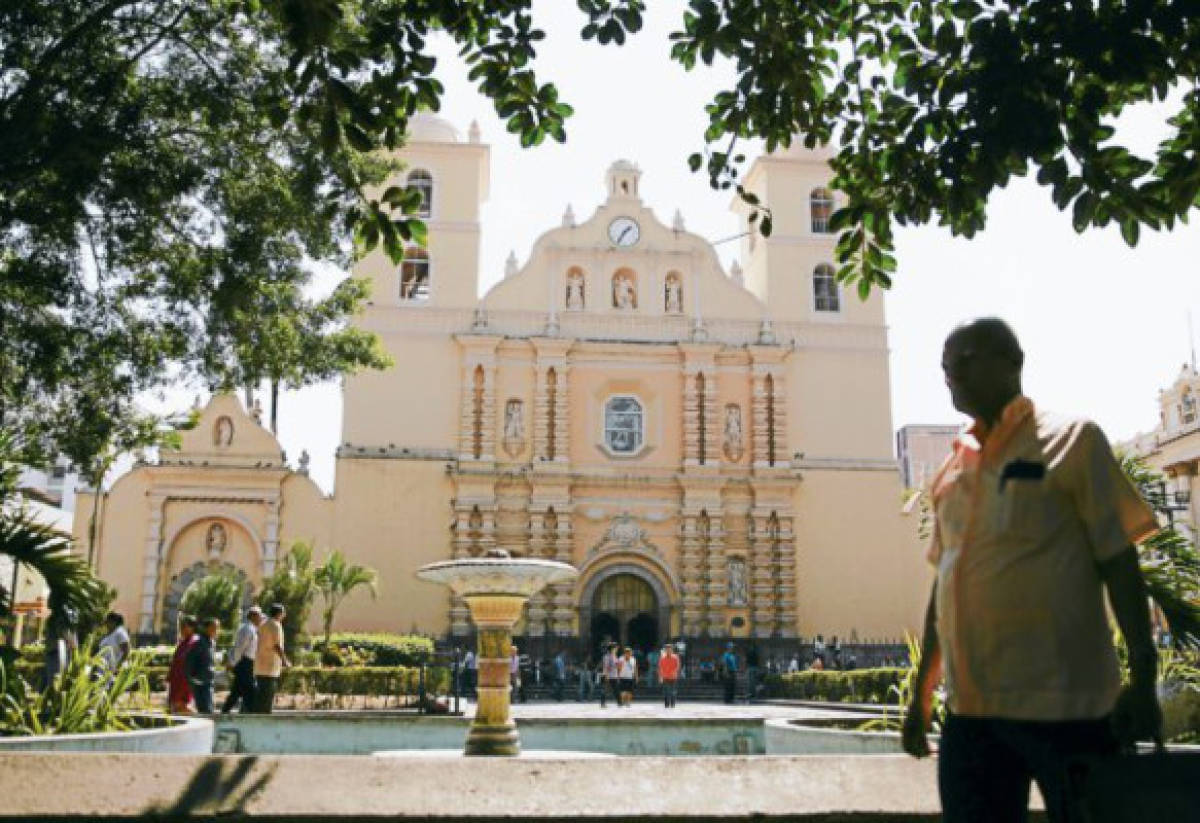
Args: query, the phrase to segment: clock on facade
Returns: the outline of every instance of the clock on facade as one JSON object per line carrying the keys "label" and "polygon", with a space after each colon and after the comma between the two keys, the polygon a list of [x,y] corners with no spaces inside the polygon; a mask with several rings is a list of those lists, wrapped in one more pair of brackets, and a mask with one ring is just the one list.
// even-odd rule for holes
{"label": "clock on facade", "polygon": [[640,237],[640,227],[634,219],[627,217],[617,217],[608,226],[608,237],[613,245],[621,247],[628,247],[637,243]]}

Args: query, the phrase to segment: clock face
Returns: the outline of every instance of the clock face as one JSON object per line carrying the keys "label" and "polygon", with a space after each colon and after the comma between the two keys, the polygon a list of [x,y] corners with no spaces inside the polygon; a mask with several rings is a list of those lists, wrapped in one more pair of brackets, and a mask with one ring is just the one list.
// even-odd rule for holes
{"label": "clock face", "polygon": [[637,243],[640,237],[640,227],[636,221],[628,217],[617,217],[608,225],[608,237],[613,245],[621,247],[628,247]]}

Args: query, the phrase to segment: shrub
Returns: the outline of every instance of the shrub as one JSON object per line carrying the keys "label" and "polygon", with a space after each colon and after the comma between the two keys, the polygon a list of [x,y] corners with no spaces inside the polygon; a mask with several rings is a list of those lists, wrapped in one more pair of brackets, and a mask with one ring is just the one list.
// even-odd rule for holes
{"label": "shrub", "polygon": [[876,703],[894,703],[896,699],[892,686],[899,686],[908,670],[900,668],[875,668],[849,671],[806,671],[766,676],[764,681],[767,697],[838,702]]}
{"label": "shrub", "polygon": [[417,666],[431,658],[435,649],[432,639],[418,635],[404,635],[380,633],[334,633],[329,642],[322,650],[322,664],[336,666]]}
{"label": "shrub", "polygon": [[[414,695],[418,693],[420,673],[419,668],[394,666],[362,666],[337,668],[310,668],[294,667],[284,670],[280,680],[278,692],[285,694],[314,694],[382,696],[387,695]],[[431,694],[448,692],[450,684],[450,671],[444,667],[431,667],[426,669],[426,691]]]}
{"label": "shrub", "polygon": [[180,605],[181,612],[195,616],[200,621],[212,618],[220,620],[223,627],[236,626],[243,594],[242,586],[230,576],[217,573],[210,574],[191,584],[185,592]]}

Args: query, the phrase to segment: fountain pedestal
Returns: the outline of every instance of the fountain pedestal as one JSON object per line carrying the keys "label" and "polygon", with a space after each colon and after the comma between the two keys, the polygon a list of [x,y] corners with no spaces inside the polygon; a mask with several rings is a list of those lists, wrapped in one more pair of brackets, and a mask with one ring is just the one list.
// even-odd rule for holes
{"label": "fountain pedestal", "polygon": [[517,756],[520,752],[519,733],[510,713],[510,660],[513,627],[520,618],[525,604],[531,596],[550,584],[571,582],[578,572],[568,564],[546,560],[511,558],[506,552],[494,551],[483,557],[428,564],[417,571],[418,578],[447,585],[466,602],[478,631],[478,700],[476,713],[466,739],[465,754],[479,756]]}

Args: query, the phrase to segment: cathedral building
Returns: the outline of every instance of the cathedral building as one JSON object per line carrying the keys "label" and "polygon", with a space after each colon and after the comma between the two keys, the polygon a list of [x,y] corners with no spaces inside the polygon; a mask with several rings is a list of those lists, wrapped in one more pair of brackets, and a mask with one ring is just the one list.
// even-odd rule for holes
{"label": "cathedral building", "polygon": [[[100,574],[121,591],[117,606],[144,633],[170,633],[186,586],[220,569],[255,588],[296,538],[334,549],[380,572],[379,598],[355,594],[338,613],[339,628],[464,636],[471,632],[466,605],[413,575],[425,563],[504,549],[516,556],[556,558],[579,569],[578,582],[549,588],[531,600],[519,633],[539,644],[591,644],[606,636],[645,648],[673,637],[710,645],[726,638],[754,638],[768,646],[815,634],[894,639],[919,625],[929,581],[912,518],[901,514],[901,483],[892,453],[887,335],[882,294],[864,301],[842,292],[835,279],[828,155],[798,147],[756,160],[744,184],[774,211],[774,232],[768,239],[750,230],[743,206],[742,268],[724,269],[709,241],[687,231],[679,215],[664,223],[641,200],[642,171],[623,159],[609,167],[591,214],[578,220],[570,210],[536,241],[523,265],[510,258],[503,280],[479,297],[480,206],[488,199],[489,150],[473,127],[465,139],[447,122],[424,114],[414,121],[400,181],[421,188],[429,242],[396,267],[379,251],[361,260],[355,273],[372,281],[373,298],[356,322],[379,336],[396,365],[345,379],[343,428],[333,496],[324,496],[302,467],[288,468],[278,443],[232,395],[214,396],[179,450],[133,468],[104,496],[97,554]],[[86,495],[76,511],[92,511]]]}

